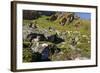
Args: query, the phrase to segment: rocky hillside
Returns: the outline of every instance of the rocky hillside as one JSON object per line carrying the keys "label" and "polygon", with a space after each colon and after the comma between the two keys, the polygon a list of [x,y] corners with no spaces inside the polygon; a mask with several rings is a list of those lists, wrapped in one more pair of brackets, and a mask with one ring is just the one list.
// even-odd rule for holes
{"label": "rocky hillside", "polygon": [[90,35],[91,29],[91,22],[90,20],[86,20],[82,19],[78,16],[76,16],[76,13],[70,12],[59,12],[41,11],[25,11],[23,15],[24,16],[23,19],[23,62],[33,62],[50,61],[61,61],[70,60],[74,60],[78,59],[79,60],[90,59],[91,57],[91,33]]}
{"label": "rocky hillside", "polygon": [[49,12],[41,11],[36,11],[28,10],[24,10],[23,13],[23,19],[31,20],[36,19],[37,19],[43,15],[47,16],[51,16],[48,18],[47,19],[47,20],[54,21],[59,21],[59,24],[62,25],[69,24],[74,20],[76,20],[80,18],[80,17],[75,15],[75,13],[71,12],[51,12],[47,11]]}

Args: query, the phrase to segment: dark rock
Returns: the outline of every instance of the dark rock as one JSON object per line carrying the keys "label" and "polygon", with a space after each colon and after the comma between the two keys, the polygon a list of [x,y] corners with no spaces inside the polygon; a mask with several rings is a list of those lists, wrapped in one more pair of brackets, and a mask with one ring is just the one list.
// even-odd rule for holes
{"label": "dark rock", "polygon": [[55,21],[57,18],[57,16],[56,15],[52,15],[49,20],[51,21]]}
{"label": "dark rock", "polygon": [[49,47],[48,47],[44,48],[44,49],[41,54],[42,54],[42,55],[41,59],[44,60],[48,60],[48,58],[50,54],[50,52]]}
{"label": "dark rock", "polygon": [[55,35],[48,36],[48,41],[56,44],[63,42],[64,42],[64,40],[58,37],[57,34],[53,34]]}
{"label": "dark rock", "polygon": [[39,36],[39,41],[45,41],[46,39],[44,35],[44,34],[32,33],[28,35],[27,38],[28,40],[29,38],[30,42],[34,39],[38,37],[36,36]]}
{"label": "dark rock", "polygon": [[41,57],[42,55],[40,53],[36,52],[32,54],[32,62],[40,62],[41,61]]}

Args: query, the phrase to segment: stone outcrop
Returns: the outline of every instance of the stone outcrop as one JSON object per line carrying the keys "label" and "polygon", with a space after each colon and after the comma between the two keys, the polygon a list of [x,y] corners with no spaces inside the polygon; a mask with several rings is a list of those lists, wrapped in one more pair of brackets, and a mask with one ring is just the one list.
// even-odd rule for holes
{"label": "stone outcrop", "polygon": [[78,15],[76,18],[75,13],[69,12],[58,12],[52,15],[51,16],[49,19],[51,21],[53,21],[58,20],[60,25],[63,25],[71,23],[74,19],[78,19]]}

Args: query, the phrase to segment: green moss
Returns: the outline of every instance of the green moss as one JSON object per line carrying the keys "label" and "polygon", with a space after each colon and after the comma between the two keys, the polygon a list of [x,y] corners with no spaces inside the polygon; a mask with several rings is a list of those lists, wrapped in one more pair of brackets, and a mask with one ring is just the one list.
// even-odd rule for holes
{"label": "green moss", "polygon": [[32,58],[32,50],[28,48],[23,48],[23,62],[31,62]]}

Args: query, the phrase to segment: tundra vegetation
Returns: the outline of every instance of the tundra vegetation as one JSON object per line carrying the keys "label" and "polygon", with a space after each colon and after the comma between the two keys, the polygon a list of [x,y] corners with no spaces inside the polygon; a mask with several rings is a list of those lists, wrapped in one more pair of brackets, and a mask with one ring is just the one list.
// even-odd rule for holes
{"label": "tundra vegetation", "polygon": [[57,12],[45,11],[23,10],[23,62],[35,62],[52,61],[59,61],[76,60],[81,60],[90,59],[91,57],[91,24],[89,19],[83,19],[74,12]]}

